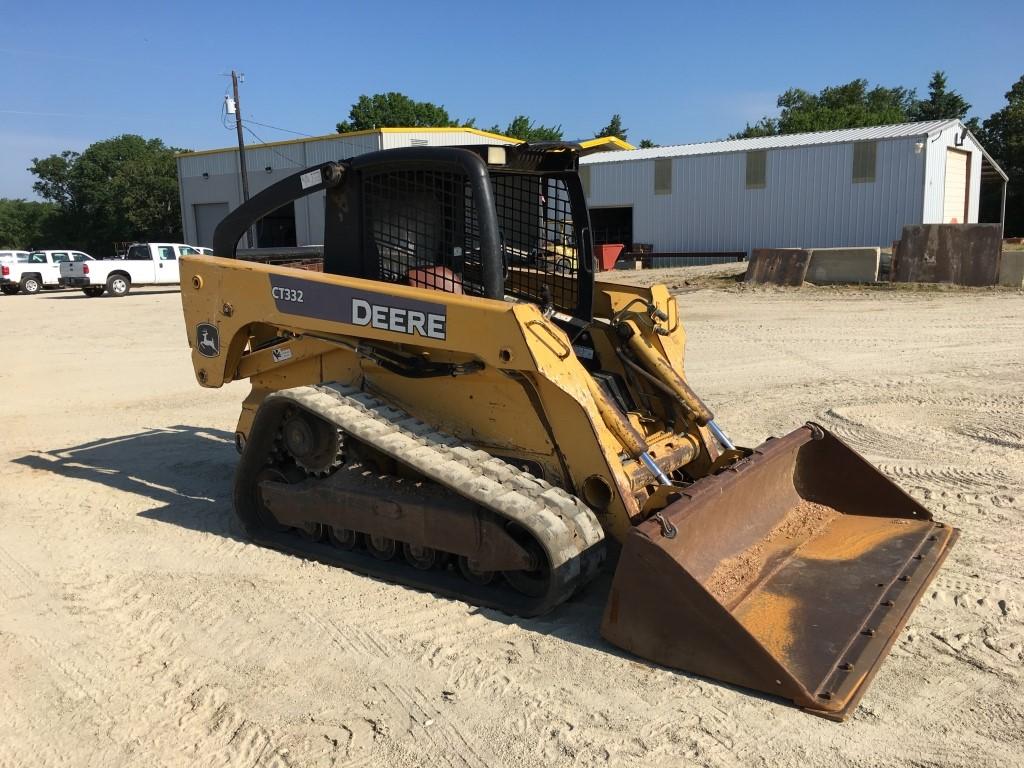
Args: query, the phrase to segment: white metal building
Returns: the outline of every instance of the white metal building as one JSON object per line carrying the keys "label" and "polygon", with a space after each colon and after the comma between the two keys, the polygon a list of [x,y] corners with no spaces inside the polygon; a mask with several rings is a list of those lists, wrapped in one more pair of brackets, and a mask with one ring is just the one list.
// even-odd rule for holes
{"label": "white metal building", "polygon": [[977,222],[981,179],[1005,185],[1006,175],[957,119],[661,147],[592,155],[580,161],[596,242],[650,243],[657,252],[741,252],[761,247],[889,246],[907,224]]}
{"label": "white metal building", "polygon": [[[512,144],[517,140],[472,128],[388,128],[247,146],[245,151],[250,197],[284,177],[311,166],[383,149],[412,146],[450,146],[476,144]],[[238,150],[231,148],[183,153],[177,157],[177,162],[184,242],[211,247],[214,229],[227,213],[242,204],[242,189]],[[322,191],[293,203],[264,218],[256,228],[257,245],[261,247],[282,247],[321,244],[324,227],[324,195]]]}

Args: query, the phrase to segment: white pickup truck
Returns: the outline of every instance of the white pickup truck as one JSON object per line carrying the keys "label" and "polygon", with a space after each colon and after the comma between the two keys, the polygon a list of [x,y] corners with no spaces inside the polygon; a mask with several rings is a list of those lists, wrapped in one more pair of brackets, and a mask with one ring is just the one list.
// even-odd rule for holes
{"label": "white pickup truck", "polygon": [[90,255],[72,250],[45,250],[30,252],[26,258],[0,263],[0,291],[6,295],[12,295],[21,292],[34,295],[44,288],[55,288],[61,285],[61,266],[75,264],[81,269],[82,265],[95,262]]}
{"label": "white pickup truck", "polygon": [[180,283],[179,260],[181,256],[199,254],[198,248],[178,243],[137,243],[129,247],[124,257],[79,263],[72,262],[61,265],[60,284],[69,287],[80,288],[87,296],[97,297],[106,292],[115,297],[126,296],[134,285],[176,285]]}

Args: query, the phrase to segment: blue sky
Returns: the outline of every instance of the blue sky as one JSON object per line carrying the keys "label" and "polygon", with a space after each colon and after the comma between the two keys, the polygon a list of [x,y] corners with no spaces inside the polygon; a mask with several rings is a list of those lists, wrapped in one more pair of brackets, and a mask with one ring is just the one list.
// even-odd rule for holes
{"label": "blue sky", "polygon": [[[256,0],[235,6],[210,2],[0,2],[0,196],[31,197],[30,158],[70,149],[81,150],[91,142],[127,132],[160,138],[172,146],[203,149],[232,145],[235,134],[221,126],[220,110],[231,67],[244,72],[243,117],[309,134],[330,133],[360,94],[394,90],[444,105],[454,117],[475,117],[482,128],[523,113],[544,124],[562,124],[568,137],[592,136],[614,112],[621,113],[631,141],[649,137],[662,145],[720,138],[767,113],[775,114],[775,97],[791,85],[813,90],[862,76],[874,83],[915,87],[923,94],[932,71],[941,68],[982,118],[1004,105],[1003,95],[1024,72],[1024,58],[1004,34],[1024,27],[1024,3],[1004,1],[905,3],[754,2],[506,3],[425,1],[290,3]],[[252,125],[265,142],[289,138],[288,134]]]}

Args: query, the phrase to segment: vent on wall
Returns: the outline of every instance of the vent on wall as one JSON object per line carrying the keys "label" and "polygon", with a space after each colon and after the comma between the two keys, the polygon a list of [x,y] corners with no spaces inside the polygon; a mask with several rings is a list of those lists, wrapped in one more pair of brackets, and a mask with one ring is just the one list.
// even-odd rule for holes
{"label": "vent on wall", "polygon": [[656,159],[654,170],[654,193],[657,195],[672,193],[672,158]]}
{"label": "vent on wall", "polygon": [[423,138],[411,138],[410,141],[411,146],[428,146],[428,140]]}
{"label": "vent on wall", "polygon": [[746,152],[745,185],[747,189],[762,189],[766,187],[766,166],[767,150],[757,150]]}
{"label": "vent on wall", "polygon": [[874,140],[854,143],[852,178],[853,183],[870,183],[875,181],[876,172],[877,144]]}

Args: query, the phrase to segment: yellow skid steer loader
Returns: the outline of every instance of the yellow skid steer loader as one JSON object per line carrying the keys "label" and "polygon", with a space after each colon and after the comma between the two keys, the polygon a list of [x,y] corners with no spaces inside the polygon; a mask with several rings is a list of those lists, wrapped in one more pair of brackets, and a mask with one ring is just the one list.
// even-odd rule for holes
{"label": "yellow skid steer loader", "polygon": [[[734,446],[686,380],[683,365],[685,335],[676,303],[663,285],[645,289],[595,282],[589,218],[578,174],[579,145],[555,144],[385,150],[306,169],[269,187],[227,216],[215,231],[214,255],[182,259],[182,302],[197,378],[204,387],[250,379],[235,437],[241,454],[234,490],[234,508],[248,535],[258,543],[525,617],[552,610],[606,568],[615,568],[601,631],[609,642],[654,662],[786,698],[816,714],[842,720],[855,706],[957,535],[827,430],[812,423],[753,449]],[[323,274],[235,260],[236,242],[259,218],[297,199],[324,192]],[[546,244],[561,243],[575,258],[551,260]]]}

